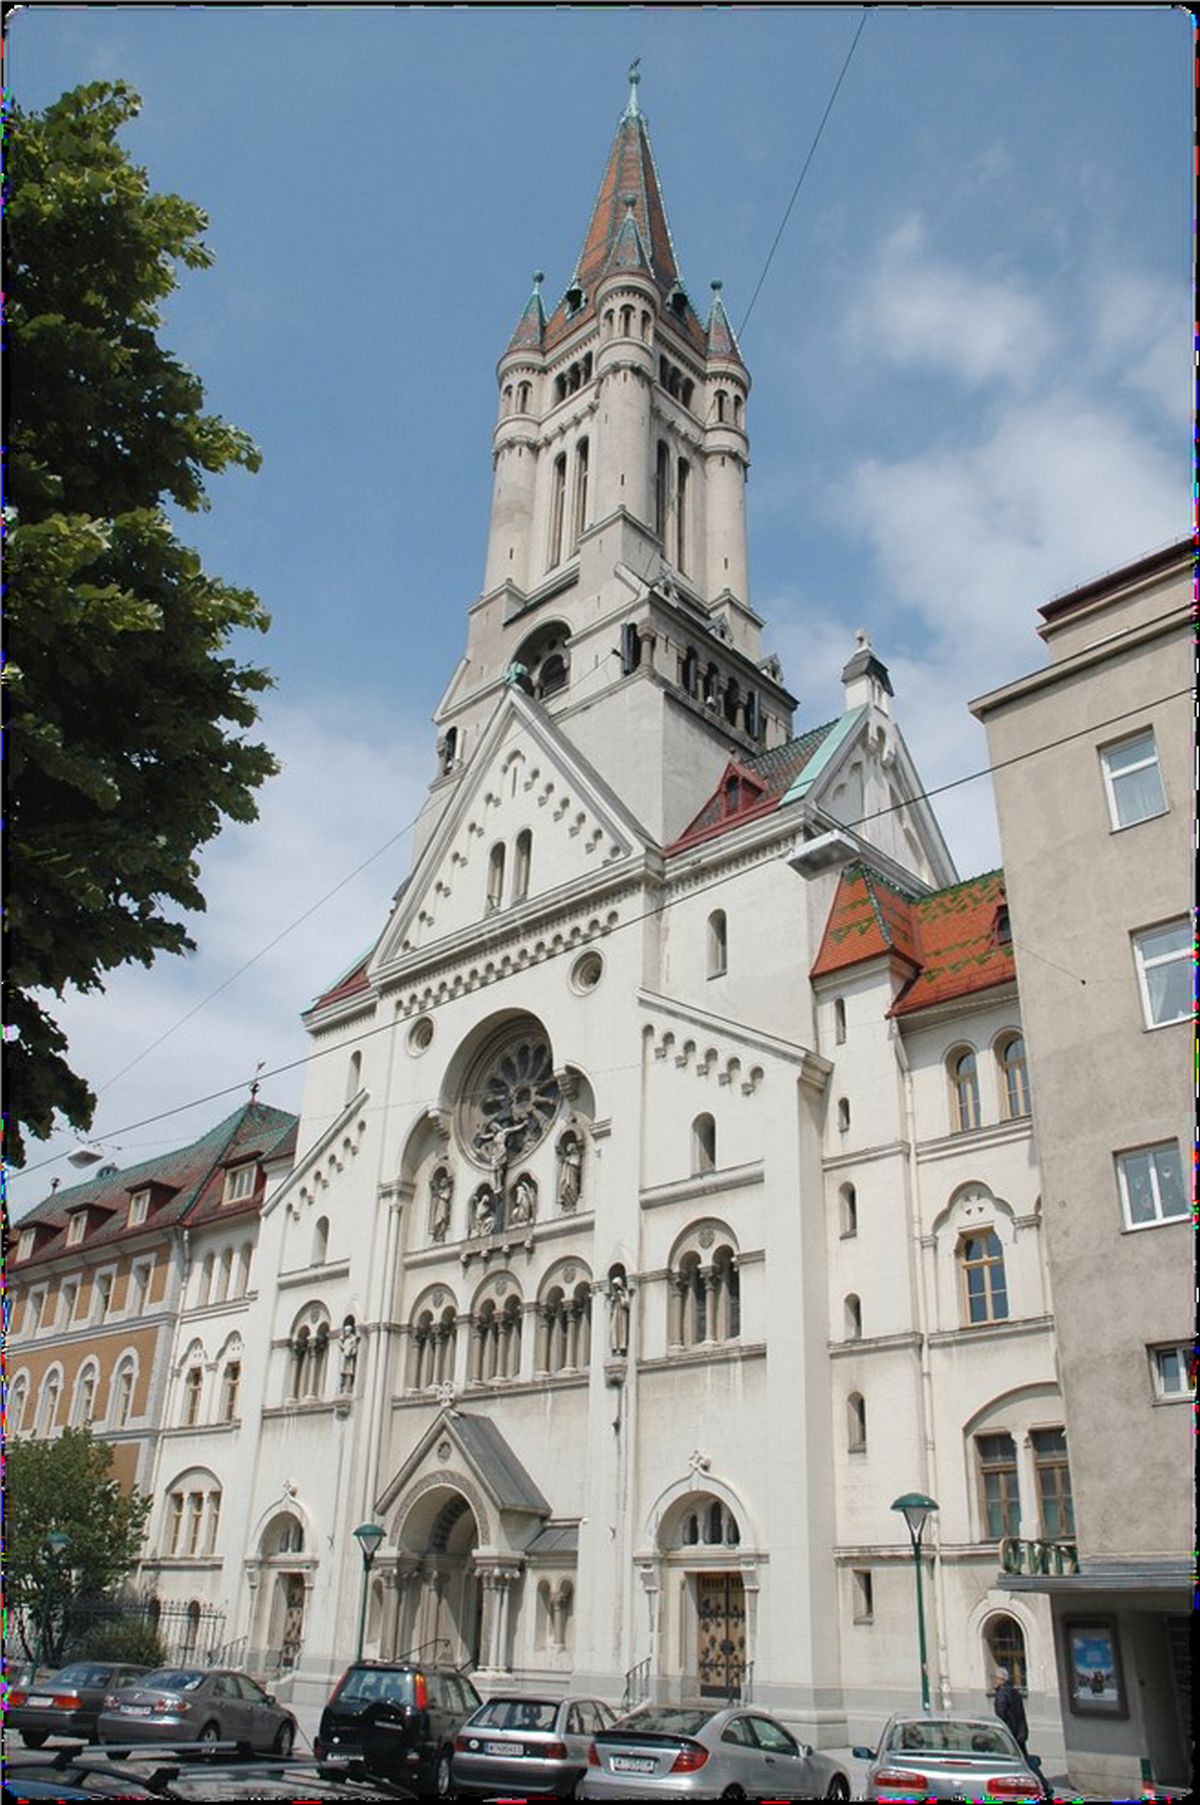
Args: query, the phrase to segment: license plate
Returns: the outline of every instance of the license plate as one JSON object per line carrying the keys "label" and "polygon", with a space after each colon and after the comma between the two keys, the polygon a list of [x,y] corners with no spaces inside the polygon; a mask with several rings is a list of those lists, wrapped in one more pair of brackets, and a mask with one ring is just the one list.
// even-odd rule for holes
{"label": "license plate", "polygon": [[26,1703],[27,1707],[38,1708],[44,1708],[51,1707],[53,1703],[52,1697],[43,1695],[32,1695],[27,1698]]}
{"label": "license plate", "polygon": [[153,1707],[146,1705],[135,1705],[131,1704],[121,1707],[123,1713],[128,1715],[145,1716],[151,1715],[153,1711]]}
{"label": "license plate", "polygon": [[653,1757],[638,1757],[614,1755],[609,1760],[613,1772],[646,1774],[655,1772],[658,1763]]}
{"label": "license plate", "polygon": [[482,1747],[485,1754],[496,1756],[521,1756],[524,1752],[523,1746],[519,1743],[500,1741],[486,1741]]}

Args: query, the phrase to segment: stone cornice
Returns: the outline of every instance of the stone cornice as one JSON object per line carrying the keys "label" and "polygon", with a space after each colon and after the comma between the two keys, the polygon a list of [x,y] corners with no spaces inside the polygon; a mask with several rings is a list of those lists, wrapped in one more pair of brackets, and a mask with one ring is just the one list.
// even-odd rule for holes
{"label": "stone cornice", "polygon": [[692,1175],[660,1185],[643,1188],[640,1192],[641,1208],[648,1209],[683,1201],[708,1200],[727,1191],[761,1184],[764,1176],[764,1161],[760,1159],[740,1166],[716,1169],[711,1172]]}

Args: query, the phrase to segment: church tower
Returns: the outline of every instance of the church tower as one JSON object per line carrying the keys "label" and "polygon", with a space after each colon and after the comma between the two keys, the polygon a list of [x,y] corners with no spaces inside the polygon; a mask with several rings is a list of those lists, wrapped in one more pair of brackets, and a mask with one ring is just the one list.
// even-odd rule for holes
{"label": "church tower", "polygon": [[494,486],[483,594],[470,611],[465,657],[438,709],[439,770],[418,842],[425,843],[508,680],[539,702],[625,801],[651,839],[664,845],[680,832],[711,790],[730,755],[754,756],[789,739],[794,700],[783,687],[777,661],[763,656],[760,619],[749,604],[745,493],[749,461],[747,414],[750,379],[715,281],[706,322],[697,312],[678,268],[635,71],[571,281],[547,318],[540,274],[498,366],[499,412],[493,440]]}

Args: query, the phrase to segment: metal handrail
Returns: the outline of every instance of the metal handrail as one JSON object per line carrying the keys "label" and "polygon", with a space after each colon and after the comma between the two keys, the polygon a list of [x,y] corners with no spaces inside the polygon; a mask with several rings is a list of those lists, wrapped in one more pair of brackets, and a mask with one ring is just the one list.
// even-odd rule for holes
{"label": "metal handrail", "polygon": [[648,1656],[626,1672],[622,1703],[622,1710],[629,1710],[636,1704],[648,1699],[650,1690],[649,1686],[651,1663]]}

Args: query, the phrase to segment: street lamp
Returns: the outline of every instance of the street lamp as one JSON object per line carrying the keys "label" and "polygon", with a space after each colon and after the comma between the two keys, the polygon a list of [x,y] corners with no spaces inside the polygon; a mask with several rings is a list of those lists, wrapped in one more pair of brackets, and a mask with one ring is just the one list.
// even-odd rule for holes
{"label": "street lamp", "polygon": [[356,1528],[353,1533],[360,1546],[363,1563],[358,1627],[356,1660],[362,1660],[367,1601],[369,1573],[379,1547],[384,1538],[385,1530],[375,1523],[365,1523]]}
{"label": "street lamp", "polygon": [[55,1530],[48,1533],[45,1544],[46,1568],[39,1632],[31,1676],[31,1683],[35,1681],[43,1660],[54,1594],[54,1583],[62,1557],[71,1544],[71,1537],[64,1532]]}
{"label": "street lamp", "polygon": [[921,1545],[924,1528],[930,1514],[940,1508],[933,1499],[922,1494],[910,1493],[899,1497],[890,1508],[903,1513],[907,1524],[911,1541],[915,1568],[922,1702],[925,1713],[931,1712],[931,1704],[923,1605]]}

